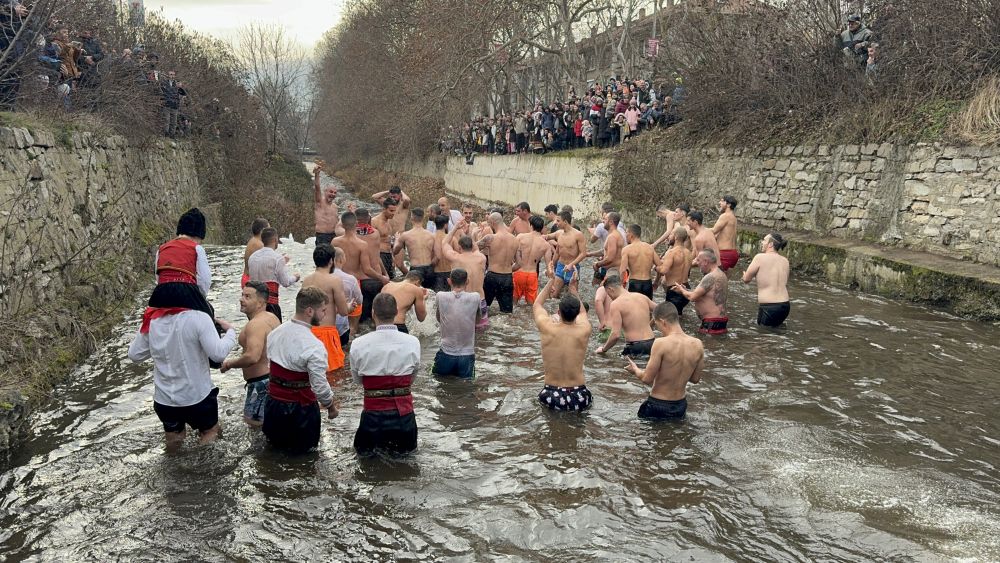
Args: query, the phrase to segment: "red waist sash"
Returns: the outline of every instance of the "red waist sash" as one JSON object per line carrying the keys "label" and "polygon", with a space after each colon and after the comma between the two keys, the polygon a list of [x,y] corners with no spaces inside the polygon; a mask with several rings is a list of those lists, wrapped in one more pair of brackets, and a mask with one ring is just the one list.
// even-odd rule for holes
{"label": "red waist sash", "polygon": [[269,294],[267,303],[276,305],[279,304],[279,286],[278,282],[274,281],[269,281],[264,283],[268,286]]}
{"label": "red waist sash", "polygon": [[[364,397],[363,410],[374,411],[386,411],[397,410],[401,417],[414,412],[412,395],[390,397]],[[365,390],[379,390],[409,387],[413,379],[413,375],[404,375],[400,376],[362,376],[362,385]]]}
{"label": "red waist sash", "polygon": [[195,275],[189,272],[183,270],[170,268],[161,268],[157,273],[157,283],[159,284],[179,282],[182,283],[196,284],[197,283]]}
{"label": "red waist sash", "polygon": [[270,399],[286,402],[296,402],[304,406],[308,406],[316,403],[317,399],[311,387],[293,388],[285,387],[280,384],[282,380],[293,383],[309,383],[308,373],[289,370],[271,360],[270,369],[271,376],[268,386],[268,391]]}

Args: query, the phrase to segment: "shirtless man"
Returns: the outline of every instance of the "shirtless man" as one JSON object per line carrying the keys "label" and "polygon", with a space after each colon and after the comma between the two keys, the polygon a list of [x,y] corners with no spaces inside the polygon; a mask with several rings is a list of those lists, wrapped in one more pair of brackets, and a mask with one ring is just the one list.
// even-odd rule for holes
{"label": "shirtless man", "polygon": [[789,274],[789,264],[788,259],[778,253],[787,243],[779,233],[770,233],[761,240],[761,252],[754,257],[743,276],[743,283],[750,283],[753,279],[757,280],[758,311],[757,324],[770,327],[778,327],[784,322],[790,311],[790,303],[787,285]]}
{"label": "shirtless man", "polygon": [[452,268],[450,261],[444,255],[443,249],[444,245],[444,240],[447,235],[448,217],[439,214],[434,219],[435,230],[434,235],[434,254],[432,262],[434,266],[434,280],[432,289],[436,292],[449,291],[448,279]]}
{"label": "shirtless man", "polygon": [[718,268],[716,253],[710,249],[700,251],[694,261],[698,265],[704,276],[696,289],[692,291],[685,288],[679,284],[674,284],[673,289],[695,304],[696,311],[701,319],[700,333],[721,335],[727,333],[727,303],[728,281],[726,274]]}
{"label": "shirtless man", "polygon": [[[449,262],[451,268],[460,268],[466,271],[468,275],[467,291],[476,292],[480,295],[480,319],[476,329],[484,329],[488,324],[488,308],[485,300],[484,283],[487,258],[477,249],[468,235],[468,225],[463,221],[457,225],[455,229],[449,232],[443,240],[441,245],[444,258]],[[456,252],[452,247],[452,240],[460,233],[459,242],[460,252]]]}
{"label": "shirtless man", "polygon": [[[406,225],[410,218],[412,202],[408,195],[403,192],[399,186],[392,186],[389,190],[377,193],[372,195],[372,199],[377,203],[382,205],[385,199],[395,199],[398,203],[396,212],[390,222],[391,226],[390,244],[394,244],[394,238],[406,230]],[[401,254],[393,254],[394,265],[405,275],[408,271],[404,262]]]}
{"label": "shirtless man", "polygon": [[732,195],[725,195],[718,203],[721,214],[713,227],[712,232],[716,238],[719,250],[720,267],[725,273],[737,264],[739,256],[736,244],[737,230],[737,218],[734,212],[738,202]]}
{"label": "shirtless man", "polygon": [[545,227],[543,230],[543,234],[548,234],[556,232],[558,229],[556,222],[558,217],[559,207],[554,204],[549,204],[544,208],[545,218]]}
{"label": "shirtless man", "polygon": [[578,295],[578,289],[579,275],[577,275],[577,267],[587,255],[587,244],[585,236],[572,225],[572,213],[568,211],[560,211],[557,220],[557,249],[556,260],[548,265],[547,274],[550,278],[554,278],[552,283],[547,284],[546,289],[550,288],[556,292],[553,296],[557,296],[564,286],[568,284],[571,294]]}
{"label": "shirtless man", "polygon": [[399,282],[390,282],[383,287],[381,293],[390,294],[395,298],[397,306],[397,313],[393,322],[399,331],[408,334],[408,329],[406,323],[406,314],[412,307],[418,322],[423,322],[426,317],[426,311],[425,298],[428,291],[421,287],[422,278],[419,272],[411,271]]}
{"label": "shirtless man", "polygon": [[567,293],[559,300],[558,315],[552,317],[543,306],[549,296],[556,294],[556,278],[551,278],[533,304],[533,316],[540,334],[544,380],[544,387],[538,396],[539,403],[551,410],[568,411],[582,411],[588,409],[593,401],[591,392],[586,388],[583,367],[592,327],[579,299],[575,294]]}
{"label": "shirtless man", "polygon": [[404,248],[409,262],[409,271],[418,273],[421,277],[421,285],[425,288],[434,288],[434,280],[433,264],[435,235],[426,229],[423,222],[424,211],[418,207],[410,211],[413,218],[411,229],[402,233],[398,236],[392,249],[393,255],[401,258]]}
{"label": "shirtless man", "polygon": [[222,362],[220,373],[224,373],[234,368],[241,368],[245,382],[246,394],[244,405],[244,420],[251,427],[260,428],[263,422],[264,410],[268,395],[267,390],[269,375],[269,362],[266,353],[266,336],[281,323],[277,317],[266,310],[269,291],[266,284],[262,282],[248,282],[242,290],[240,301],[240,311],[247,315],[248,323],[239,334],[238,341],[244,352],[238,358],[228,358]]}
{"label": "shirtless man", "polygon": [[661,206],[656,213],[658,217],[664,219],[666,223],[666,227],[663,234],[653,244],[654,247],[658,247],[665,242],[668,246],[674,244],[674,234],[678,225],[683,226],[687,231],[687,219],[690,212],[690,206],[686,203],[681,203],[672,211],[667,209],[665,205]]}
{"label": "shirtless man", "polygon": [[610,331],[607,342],[595,351],[600,354],[604,354],[616,344],[620,334],[624,331],[626,343],[621,355],[632,357],[644,357],[649,355],[653,344],[654,335],[650,327],[651,313],[657,305],[642,293],[626,292],[622,286],[620,276],[609,273],[604,284],[610,302],[608,324]]}
{"label": "shirtless man", "polygon": [[588,256],[604,255],[594,265],[594,280],[596,284],[604,280],[606,276],[614,274],[620,277],[620,270],[622,255],[622,251],[625,246],[625,236],[623,236],[619,227],[621,218],[617,212],[608,212],[605,216],[603,225],[606,233],[602,250],[588,253]]}
{"label": "shirtless man", "polygon": [[241,279],[241,288],[245,286],[250,280],[248,269],[248,259],[252,254],[264,246],[261,237],[261,232],[266,228],[270,226],[268,221],[263,218],[257,218],[252,222],[251,227],[252,238],[247,243],[244,255],[244,267]]}
{"label": "shirtless man", "polygon": [[690,289],[689,279],[692,262],[694,257],[692,252],[687,248],[688,232],[683,226],[677,224],[674,234],[675,243],[663,256],[660,269],[663,279],[662,284],[665,291],[665,299],[676,307],[678,315],[681,315],[684,308],[690,301],[682,294],[674,290],[673,286],[679,284],[685,288]]}
{"label": "shirtless man", "polygon": [[382,202],[383,211],[372,219],[371,226],[377,231],[378,237],[378,244],[379,258],[386,275],[391,279],[395,277],[395,268],[392,251],[392,245],[395,225],[393,220],[396,214],[398,208],[398,204],[397,200],[390,198],[384,198]]}
{"label": "shirtless man", "polygon": [[314,214],[316,234],[316,244],[330,243],[335,236],[339,220],[338,207],[334,201],[337,194],[337,190],[334,184],[330,184],[325,190],[322,189],[320,180],[323,167],[323,163],[318,163],[314,170]]}
{"label": "shirtless man", "polygon": [[485,236],[479,246],[488,251],[489,258],[487,271],[484,280],[484,296],[487,307],[491,306],[494,299],[498,300],[501,313],[513,313],[513,282],[512,273],[515,262],[515,255],[519,246],[517,239],[507,228],[500,213],[494,212],[489,215],[487,222],[494,234]]}
{"label": "shirtless man", "polygon": [[348,305],[348,311],[338,311],[335,321],[340,337],[342,349],[346,350],[350,341],[351,333],[357,333],[362,307],[363,297],[358,279],[343,269],[346,261],[346,255],[342,248],[334,247],[335,254],[333,274],[341,279]]}
{"label": "shirtless man", "polygon": [[311,327],[313,333],[323,344],[327,352],[327,378],[332,381],[334,372],[344,367],[345,354],[341,342],[340,334],[336,326],[336,315],[346,314],[354,308],[354,304],[347,301],[342,279],[334,274],[336,252],[333,246],[328,244],[318,244],[313,252],[313,259],[316,269],[302,280],[302,288],[315,287],[326,295],[329,303],[319,324]]}
{"label": "shirtless man", "polygon": [[516,304],[523,297],[527,305],[532,305],[537,297],[538,285],[538,264],[542,261],[549,263],[554,252],[550,244],[542,238],[541,232],[544,227],[544,222],[542,218],[537,216],[531,216],[528,221],[533,232],[520,234],[516,236],[518,247],[515,259],[517,268],[511,273],[514,286],[513,293],[513,299]]}
{"label": "shirtless man", "polygon": [[363,296],[362,311],[358,321],[362,321],[370,318],[372,298],[380,292],[382,286],[389,281],[387,277],[381,274],[380,269],[372,261],[370,249],[370,245],[357,235],[357,219],[355,214],[351,212],[342,214],[341,221],[345,231],[343,235],[335,238],[332,245],[343,250],[345,254],[344,270],[359,280]]}
{"label": "shirtless man", "polygon": [[717,257],[719,253],[718,243],[712,230],[702,227],[703,215],[700,211],[694,211],[689,214],[688,220],[689,234],[693,236],[692,241],[693,247],[692,249],[696,256],[703,250],[711,248]]}
{"label": "shirtless man", "polygon": [[640,369],[630,358],[626,368],[652,388],[647,399],[639,408],[638,417],[651,420],[679,421],[684,419],[687,407],[686,394],[686,387],[688,383],[696,384],[700,382],[704,364],[704,352],[702,342],[696,338],[686,335],[680,325],[675,308],[669,303],[662,303],[655,308],[653,315],[654,323],[664,336],[655,339],[649,361],[645,369]]}
{"label": "shirtless man", "polygon": [[515,236],[523,234],[528,234],[532,232],[532,228],[529,222],[532,216],[529,203],[521,201],[514,208],[515,217],[511,222],[510,227],[510,232]]}
{"label": "shirtless man", "polygon": [[628,245],[623,249],[620,268],[623,273],[628,272],[628,291],[641,293],[651,300],[653,296],[653,287],[651,270],[655,267],[659,270],[661,266],[660,258],[656,253],[653,246],[641,240],[641,226],[634,224],[628,228],[627,235]]}

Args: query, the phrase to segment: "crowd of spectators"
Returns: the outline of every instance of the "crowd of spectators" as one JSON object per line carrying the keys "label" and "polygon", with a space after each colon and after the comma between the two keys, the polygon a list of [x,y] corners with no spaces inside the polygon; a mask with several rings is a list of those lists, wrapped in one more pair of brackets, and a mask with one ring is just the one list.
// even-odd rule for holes
{"label": "crowd of spectators", "polygon": [[52,95],[67,110],[91,108],[81,106],[83,99],[88,104],[99,103],[100,95],[83,95],[99,93],[103,81],[113,72],[116,77],[125,77],[124,86],[145,89],[159,100],[164,134],[172,137],[183,136],[190,132],[190,117],[183,112],[187,102],[187,91],[173,70],[163,73],[159,69],[159,56],[141,46],[108,51],[95,30],[88,29],[74,30],[66,23],[54,17],[43,22],[34,22],[27,7],[19,0],[13,0],[0,7],[0,53],[6,53],[0,65],[0,111],[15,111],[19,97],[27,95]]}
{"label": "crowd of spectators", "polygon": [[580,97],[571,89],[565,102],[553,102],[547,105],[537,100],[533,108],[517,110],[494,117],[479,116],[456,130],[453,126],[442,132],[439,150],[469,156],[479,153],[488,154],[544,153],[567,149],[587,147],[607,148],[615,146],[651,128],[672,126],[681,120],[678,108],[683,102],[685,91],[682,79],[678,77],[672,86],[654,89],[647,80],[611,78],[605,85],[597,81]]}

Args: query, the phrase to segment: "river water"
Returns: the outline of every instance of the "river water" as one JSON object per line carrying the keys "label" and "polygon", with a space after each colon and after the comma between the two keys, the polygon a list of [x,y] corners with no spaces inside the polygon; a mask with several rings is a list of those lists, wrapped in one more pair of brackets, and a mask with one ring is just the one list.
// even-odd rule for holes
{"label": "river water", "polygon": [[[756,329],[753,287],[731,286],[731,332],[726,337],[703,337],[707,355],[704,382],[689,389],[689,417],[684,424],[649,424],[635,418],[646,391],[615,356],[589,356],[585,374],[596,401],[583,416],[546,412],[535,403],[542,379],[538,337],[526,306],[509,316],[493,315],[490,329],[477,340],[477,381],[467,382],[422,377],[413,387],[420,431],[419,452],[403,460],[358,460],[351,445],[361,410],[361,390],[348,379],[334,388],[342,403],[340,418],[325,422],[318,452],[292,459],[269,450],[262,436],[242,424],[243,386],[239,374],[216,374],[224,436],[213,446],[196,447],[191,436],[181,453],[164,454],[161,428],[152,410],[151,366],[129,363],[125,353],[138,324],[141,300],[106,343],[34,414],[33,435],[0,470],[0,553],[8,560],[394,560],[619,561],[658,560],[737,561],[1000,560],[1000,429],[996,417],[1000,330],[931,310],[797,279],[791,285],[794,307],[786,330],[776,333]],[[210,246],[208,253],[215,277],[211,298],[220,316],[243,324],[238,309],[242,248]],[[418,326],[427,373],[439,341],[431,321]],[[282,247],[303,272],[310,263],[311,246],[291,242]],[[283,309],[291,312],[293,291],[284,292]],[[689,308],[683,324],[691,332],[696,324]]]}

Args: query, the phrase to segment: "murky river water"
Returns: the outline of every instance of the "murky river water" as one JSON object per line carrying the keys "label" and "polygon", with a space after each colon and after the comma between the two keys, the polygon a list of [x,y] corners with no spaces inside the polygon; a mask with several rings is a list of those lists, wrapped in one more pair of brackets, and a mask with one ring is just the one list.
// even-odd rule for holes
{"label": "murky river water", "polygon": [[[242,424],[243,386],[239,374],[215,374],[225,438],[208,448],[188,443],[180,454],[164,454],[161,427],[152,410],[151,366],[130,364],[125,353],[138,323],[139,304],[110,340],[53,393],[52,401],[34,415],[34,435],[0,471],[0,552],[8,560],[476,560],[541,561],[726,560],[741,561],[890,560],[1000,560],[1000,427],[996,419],[1000,329],[959,320],[941,313],[810,282],[796,281],[789,329],[776,335],[756,329],[753,287],[733,286],[730,335],[704,338],[707,354],[705,380],[689,390],[688,421],[679,425],[648,424],[635,418],[646,391],[615,357],[590,356],[585,374],[596,399],[592,410],[581,416],[548,413],[535,404],[542,378],[538,339],[527,306],[508,317],[493,315],[490,330],[479,338],[476,382],[421,378],[414,386],[420,436],[418,453],[405,460],[358,460],[351,445],[361,409],[361,389],[348,380],[334,389],[342,401],[341,417],[325,424],[319,452],[291,460],[268,449],[262,436]],[[218,247],[208,249],[215,277],[212,299],[221,317],[237,320],[242,248]],[[302,271],[310,264],[311,247],[291,243],[283,247]],[[426,372],[437,349],[438,335],[427,329],[421,338]],[[694,330],[693,310],[687,310],[684,326]],[[283,309],[292,310],[292,292],[284,293]]]}

